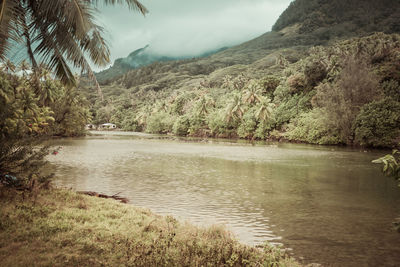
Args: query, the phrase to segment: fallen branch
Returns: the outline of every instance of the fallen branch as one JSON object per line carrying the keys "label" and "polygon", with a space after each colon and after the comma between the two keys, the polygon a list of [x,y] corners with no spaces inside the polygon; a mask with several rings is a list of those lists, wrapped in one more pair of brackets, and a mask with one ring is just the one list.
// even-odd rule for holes
{"label": "fallen branch", "polygon": [[96,197],[105,198],[109,199],[110,198],[119,201],[123,203],[127,203],[130,201],[127,198],[118,196],[121,192],[118,193],[111,196],[103,194],[98,193],[93,191],[79,191],[76,193],[83,194]]}

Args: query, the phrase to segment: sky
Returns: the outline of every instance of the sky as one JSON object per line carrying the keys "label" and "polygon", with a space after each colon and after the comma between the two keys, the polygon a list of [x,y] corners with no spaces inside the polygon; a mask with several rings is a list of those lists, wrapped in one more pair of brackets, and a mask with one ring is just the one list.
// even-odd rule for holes
{"label": "sky", "polygon": [[200,0],[196,1],[190,0],[140,0],[150,12],[144,16],[137,12],[131,11],[125,6],[121,5],[109,6],[98,5],[97,21],[105,28],[105,35],[111,50],[111,57],[112,63],[116,58],[125,57],[131,52],[149,44],[152,52],[167,56],[194,56],[224,47],[236,45],[259,36],[264,33],[270,31],[272,26],[279,16],[288,6],[291,0]]}

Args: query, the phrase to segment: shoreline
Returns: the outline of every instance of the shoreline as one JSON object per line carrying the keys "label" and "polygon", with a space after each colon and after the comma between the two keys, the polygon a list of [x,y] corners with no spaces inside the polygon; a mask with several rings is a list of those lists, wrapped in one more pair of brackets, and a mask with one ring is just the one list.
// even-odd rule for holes
{"label": "shoreline", "polygon": [[300,264],[279,249],[267,244],[259,248],[245,245],[236,240],[223,226],[200,227],[184,222],[180,222],[171,216],[162,216],[145,209],[117,202],[111,199],[90,196],[64,189],[41,190],[28,196],[5,188],[0,188],[0,199],[4,203],[0,209],[0,261],[6,266],[21,266],[33,264],[58,266],[69,265],[89,265],[100,266],[104,265],[155,266],[198,266],[202,265],[223,266],[287,266],[300,266]]}
{"label": "shoreline", "polygon": [[113,132],[117,134],[110,134],[118,136],[118,133],[125,133],[120,136],[129,136],[128,132],[129,133],[134,133],[141,137],[155,137],[161,139],[183,140],[187,139],[190,141],[206,142],[215,140],[216,141],[234,141],[238,143],[242,142],[252,144],[274,143],[279,144],[289,144],[308,145],[322,147],[333,148],[331,147],[345,148],[359,150],[363,152],[376,151],[381,151],[384,153],[390,153],[396,147],[369,147],[357,145],[339,144],[319,144],[311,143],[304,141],[294,140],[290,140],[283,137],[279,139],[272,138],[266,139],[248,139],[237,137],[222,137],[200,136],[193,135],[189,136],[180,136],[172,134],[154,134],[142,132],[125,131],[117,129],[118,130],[112,130],[102,131],[96,130],[88,131],[85,136],[99,136],[108,133]]}

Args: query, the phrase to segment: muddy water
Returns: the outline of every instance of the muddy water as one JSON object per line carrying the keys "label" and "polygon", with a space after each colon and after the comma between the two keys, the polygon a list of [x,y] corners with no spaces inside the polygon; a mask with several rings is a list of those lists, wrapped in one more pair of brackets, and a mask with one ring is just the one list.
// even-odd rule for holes
{"label": "muddy water", "polygon": [[121,192],[120,195],[129,198],[134,205],[146,207],[159,214],[168,214],[201,225],[224,224],[243,242],[254,245],[267,241],[287,247],[295,257],[306,263],[314,262],[329,266],[400,266],[400,235],[391,230],[391,222],[400,215],[400,189],[392,179],[383,177],[378,167],[370,162],[386,151],[367,152],[345,148],[287,144],[254,144],[224,140],[196,140],[165,138],[141,134],[113,132],[79,139],[63,139],[55,142],[62,147],[58,155],[49,157],[56,170],[56,184],[78,190],[88,190],[111,194]]}

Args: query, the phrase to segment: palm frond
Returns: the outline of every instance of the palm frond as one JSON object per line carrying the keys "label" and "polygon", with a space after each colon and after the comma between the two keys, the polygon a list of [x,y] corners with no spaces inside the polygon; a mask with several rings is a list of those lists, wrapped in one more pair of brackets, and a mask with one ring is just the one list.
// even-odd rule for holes
{"label": "palm frond", "polygon": [[147,8],[137,0],[88,0],[91,2],[96,4],[100,1],[105,3],[106,5],[110,5],[121,4],[126,3],[131,10],[139,11],[140,12],[144,15],[149,12],[148,11]]}
{"label": "palm frond", "polygon": [[23,10],[20,5],[19,1],[13,0],[0,0],[0,59],[5,60],[7,54],[10,50],[13,42],[18,42],[21,40],[20,35],[21,23],[20,19],[21,17],[21,13]]}

